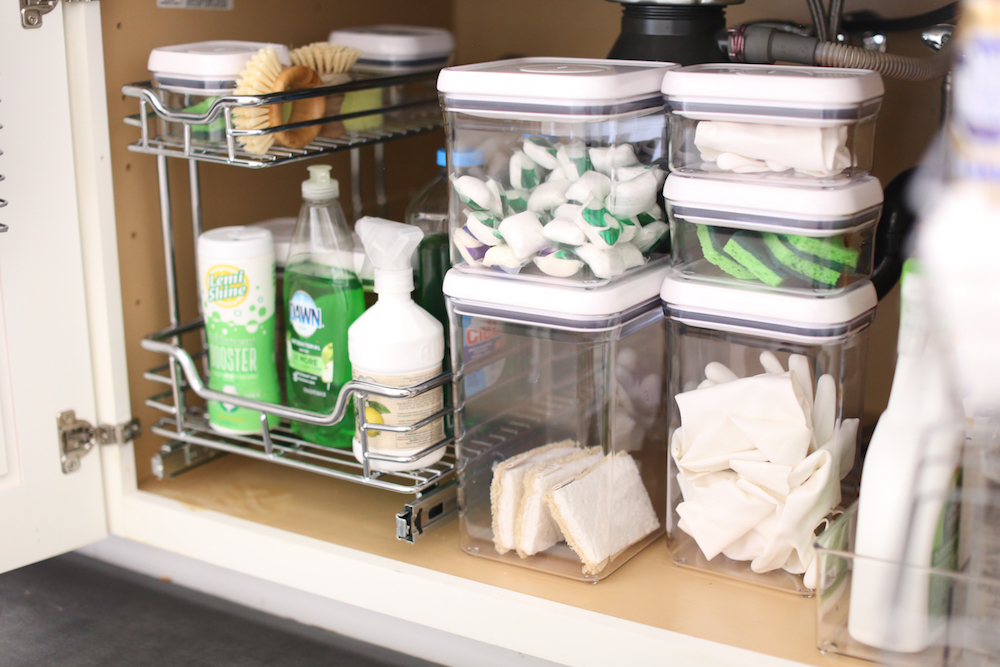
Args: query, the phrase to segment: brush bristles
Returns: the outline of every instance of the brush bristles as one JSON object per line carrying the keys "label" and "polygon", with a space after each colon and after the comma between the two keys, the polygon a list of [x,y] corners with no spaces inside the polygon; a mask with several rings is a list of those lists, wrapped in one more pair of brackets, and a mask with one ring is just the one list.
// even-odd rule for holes
{"label": "brush bristles", "polygon": [[293,50],[289,53],[293,64],[309,67],[318,72],[321,76],[348,72],[360,56],[361,51],[355,48],[326,42],[317,42]]}
{"label": "brush bristles", "polygon": [[[269,46],[260,50],[246,65],[241,73],[234,91],[235,95],[260,95],[272,92],[275,83],[283,68],[276,51],[273,47]],[[238,107],[233,110],[234,125],[239,129],[264,129],[270,127],[269,107]],[[262,136],[242,136],[237,138],[239,142],[250,153],[259,155],[267,152],[274,143],[274,135],[264,135]]]}

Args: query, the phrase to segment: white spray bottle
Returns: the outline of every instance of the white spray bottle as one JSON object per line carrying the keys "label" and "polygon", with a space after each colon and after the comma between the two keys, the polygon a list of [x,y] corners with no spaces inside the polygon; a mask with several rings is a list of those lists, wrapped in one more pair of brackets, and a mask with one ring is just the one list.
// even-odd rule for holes
{"label": "white spray bottle", "polygon": [[958,507],[952,492],[960,480],[959,464],[964,435],[962,415],[950,392],[949,368],[939,326],[928,313],[926,278],[908,261],[902,284],[902,308],[897,363],[888,405],[877,424],[866,455],[860,486],[848,629],[854,640],[884,650],[908,653],[919,652],[941,640],[946,624],[949,600],[947,578],[928,574],[928,568],[954,569],[957,563],[959,530]]}
{"label": "white spray bottle", "polygon": [[[411,299],[413,284],[411,257],[423,237],[423,232],[414,226],[366,216],[356,223],[356,230],[374,267],[374,288],[379,300],[354,322],[348,330],[348,348],[354,379],[401,387],[415,385],[441,374],[445,347],[443,325]],[[418,396],[406,399],[394,399],[372,396],[366,400],[365,419],[369,424],[410,425],[443,409],[443,388],[437,388]],[[403,433],[369,430],[367,441],[369,451],[404,456],[412,455],[444,439],[444,421],[439,419],[414,432]],[[443,447],[408,464],[371,460],[371,469],[381,471],[402,471],[422,468],[438,462],[444,454]],[[354,455],[360,462],[363,458],[357,430],[353,442]]]}

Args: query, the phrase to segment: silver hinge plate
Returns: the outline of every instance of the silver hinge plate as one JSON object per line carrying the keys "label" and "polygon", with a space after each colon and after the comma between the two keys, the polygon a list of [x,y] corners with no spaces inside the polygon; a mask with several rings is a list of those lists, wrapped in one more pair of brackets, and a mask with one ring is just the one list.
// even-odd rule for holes
{"label": "silver hinge plate", "polygon": [[421,494],[413,501],[405,505],[404,510],[396,514],[397,540],[413,543],[425,534],[444,525],[458,513],[457,485],[453,480],[442,485],[428,490]]}
{"label": "silver hinge plate", "polygon": [[[26,29],[35,29],[42,27],[42,16],[53,10],[58,2],[58,0],[20,0],[20,10],[22,23],[22,27]],[[93,0],[62,0],[67,3],[78,2],[89,2]]]}
{"label": "silver hinge plate", "polygon": [[124,444],[136,438],[141,432],[141,426],[138,418],[134,418],[125,423],[114,425],[99,425],[95,427],[85,420],[77,419],[74,410],[61,412],[57,420],[59,438],[61,467],[64,473],[74,472],[80,468],[80,459],[96,445]]}

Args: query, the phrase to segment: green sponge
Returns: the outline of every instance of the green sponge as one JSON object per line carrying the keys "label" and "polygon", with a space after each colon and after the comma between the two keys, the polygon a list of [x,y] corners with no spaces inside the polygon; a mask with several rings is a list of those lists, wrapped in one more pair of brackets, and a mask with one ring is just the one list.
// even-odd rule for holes
{"label": "green sponge", "polygon": [[805,253],[856,269],[859,255],[857,250],[845,247],[842,239],[838,237],[823,239],[794,235],[786,235],[781,238],[795,248]]}
{"label": "green sponge", "polygon": [[734,233],[722,250],[752,273],[758,280],[771,287],[781,285],[785,278],[775,267],[770,266],[763,260],[769,256],[766,248],[761,244],[758,235],[742,231]]}
{"label": "green sponge", "polygon": [[697,234],[705,259],[728,274],[740,280],[751,280],[755,278],[754,274],[746,268],[720,252],[716,247],[711,230],[705,224],[697,226]]}
{"label": "green sponge", "polygon": [[841,272],[814,262],[799,255],[791,248],[784,244],[777,234],[771,233],[763,233],[764,243],[778,261],[790,270],[809,279],[814,283],[835,286],[840,280]]}

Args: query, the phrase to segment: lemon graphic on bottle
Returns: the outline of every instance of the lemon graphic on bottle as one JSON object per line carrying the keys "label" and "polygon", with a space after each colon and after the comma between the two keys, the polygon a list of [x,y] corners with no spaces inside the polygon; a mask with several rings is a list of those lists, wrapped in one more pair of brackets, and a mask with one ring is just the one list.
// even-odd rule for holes
{"label": "lemon graphic on bottle", "polygon": [[322,382],[329,384],[333,382],[334,370],[333,357],[334,355],[332,343],[328,343],[321,351],[321,359],[323,366],[321,377]]}
{"label": "lemon graphic on bottle", "polygon": [[[390,410],[382,404],[374,401],[368,401],[365,410],[365,421],[370,424],[385,424],[384,419],[382,415],[389,414]],[[367,431],[368,437],[379,437],[380,431],[370,429]]]}

